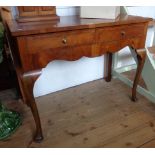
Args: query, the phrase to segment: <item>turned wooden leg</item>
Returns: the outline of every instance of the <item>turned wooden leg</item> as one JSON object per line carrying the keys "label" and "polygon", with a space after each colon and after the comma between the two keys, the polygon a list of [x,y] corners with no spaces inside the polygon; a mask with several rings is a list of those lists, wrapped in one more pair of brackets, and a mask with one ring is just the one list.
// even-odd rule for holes
{"label": "turned wooden leg", "polygon": [[36,80],[39,76],[42,73],[39,71],[34,71],[36,72],[31,72],[23,74],[21,78],[21,80],[23,87],[24,91],[25,99],[27,103],[31,109],[35,122],[36,126],[36,133],[34,139],[37,142],[39,142],[43,140],[43,136],[42,131],[40,119],[37,107],[33,94],[33,87]]}
{"label": "turned wooden leg", "polygon": [[137,57],[137,62],[138,60],[137,65],[137,69],[133,85],[132,92],[132,101],[136,101],[137,100],[136,95],[136,91],[137,87],[141,74],[145,61],[146,56],[146,52],[144,48],[143,50],[138,50],[136,51]]}
{"label": "turned wooden leg", "polygon": [[106,75],[105,80],[106,82],[110,82],[112,77],[111,78],[112,64],[112,53],[107,53],[105,61],[105,77]]}

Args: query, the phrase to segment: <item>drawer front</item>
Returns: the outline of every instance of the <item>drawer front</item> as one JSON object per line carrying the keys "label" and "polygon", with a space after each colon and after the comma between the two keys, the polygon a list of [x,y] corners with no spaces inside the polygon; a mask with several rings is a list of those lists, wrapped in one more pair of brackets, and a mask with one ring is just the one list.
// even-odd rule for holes
{"label": "drawer front", "polygon": [[122,26],[120,31],[121,39],[131,38],[134,37],[138,37],[146,35],[144,34],[145,32],[145,25],[143,24],[131,24],[133,25]]}
{"label": "drawer front", "polygon": [[146,35],[144,34],[145,32],[145,25],[143,24],[132,24],[130,25],[118,26],[102,28],[97,28],[96,31],[96,38],[97,42],[104,42],[115,41],[128,38],[136,37]]}
{"label": "drawer front", "polygon": [[30,36],[25,38],[27,43],[27,48],[29,53],[36,53],[40,51],[45,51],[51,49],[61,48],[68,47],[77,46],[87,44],[91,44],[93,43],[95,39],[94,38],[95,30],[78,30],[76,31],[72,31],[55,33],[39,35],[35,36]]}

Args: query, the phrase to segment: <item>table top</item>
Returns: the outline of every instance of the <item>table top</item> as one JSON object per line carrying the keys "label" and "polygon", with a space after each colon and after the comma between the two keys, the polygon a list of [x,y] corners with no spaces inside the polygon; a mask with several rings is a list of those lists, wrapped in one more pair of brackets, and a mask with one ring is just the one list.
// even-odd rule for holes
{"label": "table top", "polygon": [[151,18],[142,17],[138,16],[134,16],[121,14],[120,16],[119,16],[115,19],[95,19],[81,18],[78,16],[61,16],[59,20],[49,21],[30,22],[24,23],[20,23],[15,20],[9,20],[8,19],[7,24],[12,35],[13,36],[19,36],[35,34],[42,33],[46,33],[62,31],[76,30],[81,29],[94,28],[108,26],[113,26],[129,24],[134,24],[139,23],[148,22],[152,20]]}

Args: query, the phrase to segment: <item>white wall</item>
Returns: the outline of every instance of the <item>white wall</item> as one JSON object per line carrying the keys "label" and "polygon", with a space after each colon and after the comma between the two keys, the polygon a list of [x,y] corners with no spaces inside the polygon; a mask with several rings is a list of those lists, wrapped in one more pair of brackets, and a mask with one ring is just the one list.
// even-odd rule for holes
{"label": "white wall", "polygon": [[127,7],[129,14],[140,16],[146,17],[150,17],[155,19],[155,6],[136,6],[132,7]]}
{"label": "white wall", "polygon": [[[36,97],[44,95],[50,93],[67,88],[84,83],[90,81],[98,79],[103,78],[104,69],[103,67],[104,62],[104,58],[102,55],[101,57],[93,58],[88,58],[84,57],[79,60],[70,62],[71,61],[54,61],[48,64],[46,68],[43,69],[43,73],[36,82],[34,88],[34,96]],[[63,7],[59,6],[58,8],[57,6],[57,15],[62,16],[71,15],[75,15],[79,14],[79,7],[66,7],[68,6]]]}

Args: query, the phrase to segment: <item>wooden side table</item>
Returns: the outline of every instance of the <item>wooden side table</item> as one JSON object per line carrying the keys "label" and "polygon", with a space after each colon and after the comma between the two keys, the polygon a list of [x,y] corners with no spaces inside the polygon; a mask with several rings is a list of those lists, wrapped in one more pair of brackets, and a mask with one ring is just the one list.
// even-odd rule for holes
{"label": "wooden side table", "polygon": [[33,87],[36,80],[41,74],[41,69],[47,65],[50,61],[55,60],[66,60],[70,61],[77,60],[84,56],[89,57],[96,57],[105,54],[106,59],[105,66],[105,79],[107,82],[111,81],[112,54],[119,51],[121,49],[126,46],[128,46],[134,50],[137,56],[138,60],[138,66],[132,90],[132,100],[135,101],[136,99],[136,90],[139,79],[145,60],[145,51],[136,49],[140,49],[145,48],[145,42],[148,24],[151,19],[142,17],[135,16],[121,15],[115,20],[93,19],[82,19],[78,16],[74,16],[60,17],[60,20],[52,21],[42,21],[34,22],[20,23],[15,20],[7,20],[7,26],[8,38],[11,50],[12,56],[18,77],[18,79],[23,97],[24,101],[31,109],[35,121],[36,127],[36,134],[34,138],[35,141],[41,141],[43,138],[39,114],[37,108],[33,94]]}

